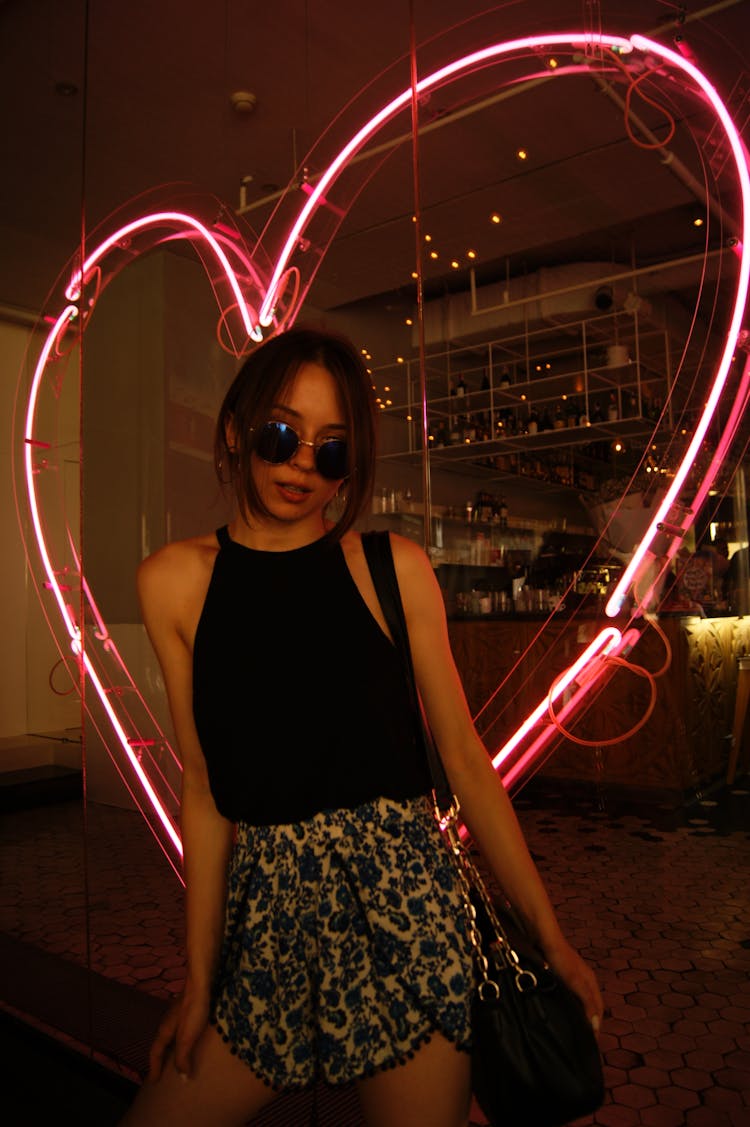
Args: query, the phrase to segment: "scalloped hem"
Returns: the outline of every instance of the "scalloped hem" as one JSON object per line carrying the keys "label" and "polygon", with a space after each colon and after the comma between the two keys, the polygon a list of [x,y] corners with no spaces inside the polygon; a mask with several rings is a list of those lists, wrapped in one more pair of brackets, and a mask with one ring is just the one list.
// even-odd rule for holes
{"label": "scalloped hem", "polygon": [[212,1017],[208,1023],[215,1029],[232,1054],[242,1061],[265,1086],[278,1094],[294,1091],[298,1092],[313,1088],[319,1082],[331,1088],[339,1088],[358,1081],[369,1079],[383,1072],[404,1066],[416,1056],[420,1049],[430,1042],[435,1034],[439,1034],[460,1052],[471,1054],[471,1046],[460,1043],[441,1029],[431,1027],[415,1037],[409,1049],[394,1055],[375,1065],[366,1065],[364,1069],[347,1076],[330,1079],[321,1072],[310,1079],[298,1082],[290,1080],[281,1084],[264,1075],[248,1052],[239,1049],[221,1029],[216,1019]]}

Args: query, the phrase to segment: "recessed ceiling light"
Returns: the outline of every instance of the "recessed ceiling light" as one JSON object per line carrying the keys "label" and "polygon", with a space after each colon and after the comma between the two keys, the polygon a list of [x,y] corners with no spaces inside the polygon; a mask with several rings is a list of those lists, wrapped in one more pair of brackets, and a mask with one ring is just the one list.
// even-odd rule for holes
{"label": "recessed ceiling light", "polygon": [[493,224],[500,224],[502,221],[502,216],[496,212],[491,215],[490,219]]}
{"label": "recessed ceiling light", "polygon": [[460,263],[456,260],[455,259],[451,261],[451,267],[455,269],[461,268],[460,267]]}
{"label": "recessed ceiling light", "polygon": [[476,251],[472,249],[471,249],[467,251],[467,257],[470,259],[476,259],[477,255]]}
{"label": "recessed ceiling light", "polygon": [[528,153],[526,149],[522,148],[516,151],[517,160],[524,161],[528,159]]}

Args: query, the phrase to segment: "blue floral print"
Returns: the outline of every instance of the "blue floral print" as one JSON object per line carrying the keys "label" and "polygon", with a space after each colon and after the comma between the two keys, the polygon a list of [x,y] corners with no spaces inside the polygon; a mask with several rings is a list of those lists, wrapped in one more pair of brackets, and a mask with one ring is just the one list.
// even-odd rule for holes
{"label": "blue floral print", "polygon": [[338,1085],[406,1060],[436,1029],[463,1050],[470,1048],[470,998],[472,987],[472,961],[454,869],[426,798],[398,801],[382,798],[355,808],[323,812],[300,824],[263,826],[239,825],[230,867],[224,944],[214,994],[213,1021],[230,1048],[270,1086],[281,1089],[304,1087],[319,1078]]}

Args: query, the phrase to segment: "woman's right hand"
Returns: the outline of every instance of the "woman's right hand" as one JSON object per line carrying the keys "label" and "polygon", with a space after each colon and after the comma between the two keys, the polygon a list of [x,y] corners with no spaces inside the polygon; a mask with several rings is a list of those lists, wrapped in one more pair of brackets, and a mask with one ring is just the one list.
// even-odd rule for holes
{"label": "woman's right hand", "polygon": [[194,1047],[208,1023],[209,1009],[209,992],[197,992],[186,988],[182,995],[170,1006],[159,1027],[149,1055],[149,1081],[157,1081],[161,1075],[168,1056],[172,1053],[172,1063],[181,1078],[188,1079],[192,1070],[192,1055]]}

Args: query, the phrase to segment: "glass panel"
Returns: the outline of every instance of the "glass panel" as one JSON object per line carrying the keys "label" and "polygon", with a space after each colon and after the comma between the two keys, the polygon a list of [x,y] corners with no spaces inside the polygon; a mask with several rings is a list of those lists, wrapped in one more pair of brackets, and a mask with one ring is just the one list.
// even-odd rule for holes
{"label": "glass panel", "polygon": [[[72,624],[80,620],[80,398],[82,357],[76,318],[62,313],[67,303],[55,278],[82,238],[86,4],[9,5],[2,13],[2,39],[14,56],[2,66],[3,102],[9,109],[4,136],[4,170],[0,192],[4,244],[0,344],[3,368],[2,508],[4,621],[8,634],[0,688],[0,764],[3,804],[0,880],[4,890],[1,931],[4,1003],[13,1011],[84,1046],[89,1044],[88,899],[85,854],[79,670],[62,613]],[[49,175],[56,161],[69,162],[62,178]],[[40,44],[56,43],[55,64]],[[40,208],[36,186],[46,184],[45,204]]]}

